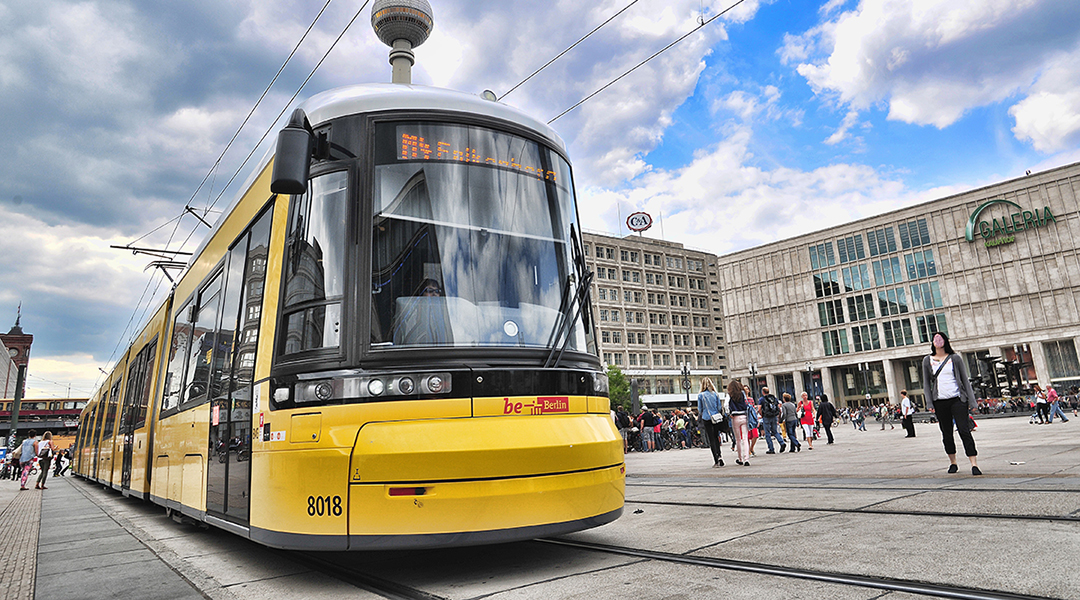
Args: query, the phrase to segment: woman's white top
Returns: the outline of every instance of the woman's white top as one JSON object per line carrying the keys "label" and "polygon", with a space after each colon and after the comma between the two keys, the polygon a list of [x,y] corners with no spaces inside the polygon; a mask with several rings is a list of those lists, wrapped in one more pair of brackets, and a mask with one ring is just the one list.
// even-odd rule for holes
{"label": "woman's white top", "polygon": [[930,359],[932,372],[936,372],[943,362],[947,363],[937,376],[937,388],[938,392],[937,397],[940,399],[956,398],[960,396],[959,388],[956,379],[952,362],[948,356],[941,360],[931,356]]}

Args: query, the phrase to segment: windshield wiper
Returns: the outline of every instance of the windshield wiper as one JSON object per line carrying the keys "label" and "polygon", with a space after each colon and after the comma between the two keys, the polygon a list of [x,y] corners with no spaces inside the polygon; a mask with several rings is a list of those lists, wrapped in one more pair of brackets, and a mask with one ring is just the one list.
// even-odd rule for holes
{"label": "windshield wiper", "polygon": [[[588,314],[584,309],[589,306],[588,298],[594,273],[588,270],[583,256],[580,251],[575,227],[571,225],[571,240],[574,264],[579,275],[575,286],[574,274],[569,274],[560,306],[560,320],[553,331],[549,343],[551,350],[543,368],[552,368],[557,367],[572,337],[573,327],[580,317],[587,329],[591,322]],[[573,315],[567,319],[568,313]],[[573,289],[572,297],[569,293]]]}

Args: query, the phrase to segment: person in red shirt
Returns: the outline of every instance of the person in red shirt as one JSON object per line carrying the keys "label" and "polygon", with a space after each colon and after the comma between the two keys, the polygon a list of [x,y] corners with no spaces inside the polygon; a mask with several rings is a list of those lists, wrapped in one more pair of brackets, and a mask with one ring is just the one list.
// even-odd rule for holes
{"label": "person in red shirt", "polygon": [[807,393],[803,391],[801,400],[797,408],[799,416],[799,421],[803,430],[809,449],[813,450],[813,427],[815,420],[815,412],[813,403],[809,398]]}

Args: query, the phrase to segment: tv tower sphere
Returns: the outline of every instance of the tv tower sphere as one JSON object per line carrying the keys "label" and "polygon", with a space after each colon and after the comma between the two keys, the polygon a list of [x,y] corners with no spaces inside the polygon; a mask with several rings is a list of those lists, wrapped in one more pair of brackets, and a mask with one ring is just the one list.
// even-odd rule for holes
{"label": "tv tower sphere", "polygon": [[433,15],[431,6],[427,0],[376,0],[372,8],[371,17],[371,23],[380,40],[388,46],[393,46],[395,41],[400,40],[408,41],[413,48],[422,44],[428,37],[433,27]]}

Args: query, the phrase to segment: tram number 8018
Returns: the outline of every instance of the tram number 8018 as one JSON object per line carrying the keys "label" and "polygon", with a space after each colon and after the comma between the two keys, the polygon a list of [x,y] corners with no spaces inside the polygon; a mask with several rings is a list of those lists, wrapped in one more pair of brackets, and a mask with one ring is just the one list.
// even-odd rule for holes
{"label": "tram number 8018", "polygon": [[336,495],[323,497],[309,496],[307,499],[307,512],[309,516],[342,516],[342,498]]}

